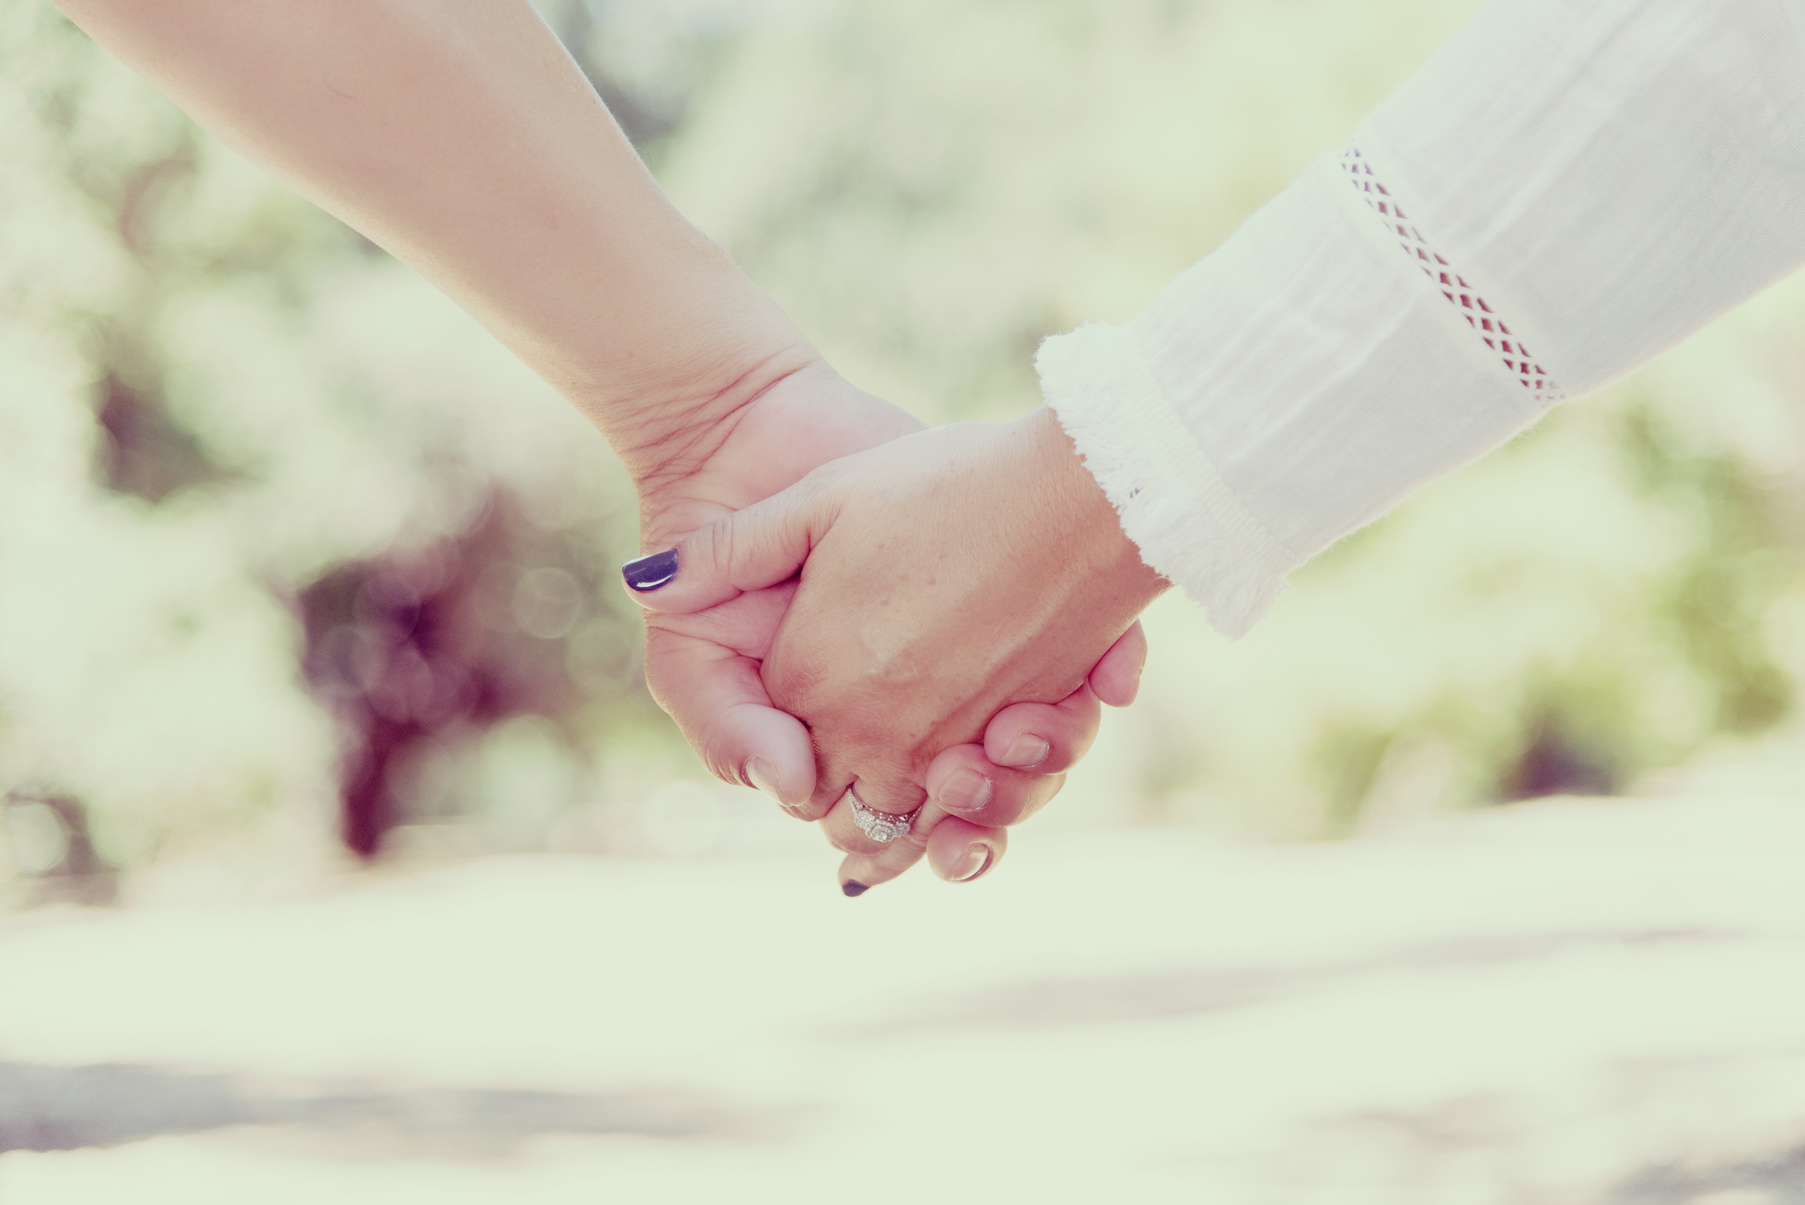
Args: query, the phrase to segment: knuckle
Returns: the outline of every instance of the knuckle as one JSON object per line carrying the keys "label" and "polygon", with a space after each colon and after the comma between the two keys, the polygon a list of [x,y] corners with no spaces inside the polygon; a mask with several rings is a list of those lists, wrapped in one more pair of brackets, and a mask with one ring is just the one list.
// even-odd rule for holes
{"label": "knuckle", "polygon": [[731,785],[742,786],[746,785],[741,775],[739,761],[729,747],[729,741],[722,735],[717,733],[703,737],[696,752],[714,777]]}
{"label": "knuckle", "polygon": [[730,575],[734,565],[735,527],[732,515],[727,515],[713,521],[699,533],[697,552],[703,560],[703,568],[712,575]]}

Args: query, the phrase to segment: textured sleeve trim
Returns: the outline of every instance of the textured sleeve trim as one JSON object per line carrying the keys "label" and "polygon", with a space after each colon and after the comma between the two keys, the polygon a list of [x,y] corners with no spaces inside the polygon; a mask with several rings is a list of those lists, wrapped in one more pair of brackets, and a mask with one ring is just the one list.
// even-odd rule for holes
{"label": "textured sleeve trim", "polygon": [[1492,307],[1422,233],[1405,212],[1356,142],[1348,145],[1341,157],[1342,170],[1371,210],[1396,237],[1402,250],[1425,274],[1524,389],[1535,395],[1537,404],[1552,405],[1566,399],[1559,385]]}
{"label": "textured sleeve trim", "polygon": [[1286,590],[1285,576],[1302,561],[1273,538],[1230,488],[1165,396],[1133,331],[1104,324],[1092,324],[1042,342],[1036,361],[1044,396],[1121,518],[1124,531],[1135,543],[1147,565],[1175,584],[1204,609],[1212,625],[1232,639],[1245,634]]}

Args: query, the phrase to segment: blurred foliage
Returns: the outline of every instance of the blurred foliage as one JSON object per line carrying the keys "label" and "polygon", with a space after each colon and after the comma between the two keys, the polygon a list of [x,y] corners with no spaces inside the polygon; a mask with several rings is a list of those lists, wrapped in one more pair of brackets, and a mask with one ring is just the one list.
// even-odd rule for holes
{"label": "blurred foliage", "polygon": [[[608,568],[633,546],[631,496],[594,433],[443,300],[372,247],[223,150],[40,3],[0,10],[0,144],[12,168],[0,182],[0,632],[0,782],[41,829],[49,800],[80,800],[98,865],[131,866],[219,834],[271,833],[326,849],[342,799],[366,793],[371,811],[335,822],[356,849],[376,850],[389,826],[461,819],[493,847],[541,846],[569,809],[635,799],[696,768],[639,688],[634,617],[615,595]],[[724,243],[849,376],[934,420],[1009,417],[1035,404],[1031,354],[1040,338],[1090,319],[1122,321],[1353,124],[1477,7],[1476,0],[658,0],[545,0],[541,7],[685,212]],[[1112,721],[1054,816],[1195,818],[1290,835],[1327,835],[1414,812],[1569,790],[1625,790],[1651,769],[1785,723],[1805,665],[1805,598],[1798,570],[1802,287],[1785,284],[1603,397],[1568,407],[1497,455],[1438,484],[1297,575],[1296,590],[1248,640],[1229,646],[1176,598],[1150,614],[1154,654],[1141,703]]]}
{"label": "blurred foliage", "polygon": [[[612,738],[642,749],[664,775],[686,768],[639,683],[636,615],[612,584],[610,567],[635,547],[631,490],[597,435],[460,313],[367,242],[225,151],[44,4],[0,13],[0,143],[14,169],[3,180],[0,369],[0,618],[0,789],[17,795],[0,851],[40,879],[67,874],[89,844],[98,865],[130,867],[213,840],[257,837],[329,857],[335,829],[360,853],[375,852],[389,827],[420,817],[486,817],[515,844],[543,842],[546,824],[516,832],[508,789],[479,791],[491,727],[514,715],[546,721],[535,755],[583,798]],[[439,631],[394,631],[409,606],[390,585],[422,581],[422,566],[436,567],[432,591],[470,598]],[[409,739],[381,738],[394,754],[361,818],[349,809],[377,728],[400,723]],[[64,825],[63,863],[38,867],[36,831]],[[425,799],[424,780],[459,784]],[[463,773],[433,773],[435,760],[455,761]]]}

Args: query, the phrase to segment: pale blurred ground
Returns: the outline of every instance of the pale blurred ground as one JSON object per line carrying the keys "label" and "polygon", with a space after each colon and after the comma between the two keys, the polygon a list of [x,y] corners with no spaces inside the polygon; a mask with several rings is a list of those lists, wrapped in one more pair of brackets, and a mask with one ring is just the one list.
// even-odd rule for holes
{"label": "pale blurred ground", "polygon": [[[844,901],[807,833],[745,818],[765,855],[592,859],[528,855],[398,872],[283,901],[226,909],[163,902],[123,913],[38,913],[0,924],[0,1146],[49,1148],[0,1154],[0,1199],[11,1205],[131,1201],[134,1205],[783,1201],[1165,1201],[1241,1203],[1798,1205],[1805,1189],[1805,808],[1760,788],[1641,801],[1563,800],[1427,821],[1341,844],[1278,847],[1208,841],[1182,828],[1027,830],[993,879],[963,890],[916,878]],[[1770,777],[1796,780],[1805,759],[1791,758]]]}

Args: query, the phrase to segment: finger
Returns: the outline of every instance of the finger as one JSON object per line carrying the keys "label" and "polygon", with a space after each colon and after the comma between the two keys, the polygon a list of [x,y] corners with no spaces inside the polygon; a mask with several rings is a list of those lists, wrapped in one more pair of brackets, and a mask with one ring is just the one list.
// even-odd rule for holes
{"label": "finger", "polygon": [[1020,823],[1039,811],[1064,787],[1065,773],[1048,774],[1019,771],[994,765],[977,745],[962,745],[943,751],[931,764],[925,780],[931,805],[971,822],[989,826],[1006,826]]}
{"label": "finger", "polygon": [[810,804],[816,779],[814,752],[807,729],[797,719],[771,706],[756,660],[704,639],[652,626],[647,631],[646,678],[655,700],[669,713],[712,773],[729,782],[757,787],[777,797],[792,814],[812,821],[823,811]]}
{"label": "finger", "polygon": [[931,868],[938,877],[950,882],[971,882],[990,872],[1002,857],[1008,842],[1007,830],[976,825],[957,818],[950,817],[934,829],[927,843],[927,857]]}
{"label": "finger", "polygon": [[915,778],[908,764],[895,758],[894,750],[883,747],[869,729],[849,727],[843,715],[822,717],[802,711],[815,724],[811,731],[816,757],[816,784],[814,803],[823,813],[839,804],[849,788],[856,788],[857,798],[867,806],[881,812],[902,815],[915,813],[927,799],[927,791]]}
{"label": "finger", "polygon": [[875,854],[847,854],[836,873],[844,895],[856,897],[873,887],[886,883],[900,876],[922,860],[926,853],[925,839],[912,836],[899,839]]}
{"label": "finger", "polygon": [[675,546],[625,563],[622,577],[636,601],[649,610],[675,614],[692,613],[725,602],[744,592],[782,583],[798,572],[819,536],[832,522],[820,492],[804,482],[768,499],[720,517],[683,537]]}
{"label": "finger", "polygon": [[986,726],[982,750],[995,765],[1033,773],[1046,774],[1064,771],[1081,759],[1095,739],[1102,718],[1098,697],[1086,683],[1057,704],[1021,703],[1004,708]]}
{"label": "finger", "polygon": [[1126,707],[1135,700],[1148,653],[1148,643],[1141,623],[1137,620],[1111,647],[1092,670],[1088,680],[1091,687],[1101,701],[1113,707]]}
{"label": "finger", "polygon": [[840,864],[839,877],[843,892],[851,897],[900,876],[927,855],[936,874],[950,881],[967,881],[989,871],[1007,844],[1007,834],[1002,830],[976,825],[947,815],[930,803],[924,807],[910,833],[874,854],[851,854]]}
{"label": "finger", "polygon": [[919,843],[934,821],[933,817],[923,817],[922,799],[909,808],[871,808],[876,812],[892,817],[911,816],[909,832],[888,841],[879,840],[867,834],[856,818],[853,801],[855,797],[862,799],[863,787],[844,791],[821,819],[822,830],[831,845],[845,853],[875,856],[894,846],[910,842]]}
{"label": "finger", "polygon": [[[942,751],[930,764],[924,780],[930,799],[941,808],[972,821],[991,826],[1011,825],[1031,816],[1055,796],[1064,783],[1063,771],[1083,756],[1094,740],[1101,714],[1097,698],[1087,685],[1083,685],[1058,704],[1023,703],[1003,709],[987,726],[984,745],[960,745]],[[1020,769],[1011,762],[1026,764]]]}
{"label": "finger", "polygon": [[874,810],[895,815],[907,815],[918,811],[927,800],[927,792],[921,784],[912,780],[899,768],[888,768],[868,757],[863,763],[864,767],[851,784],[859,800]]}

